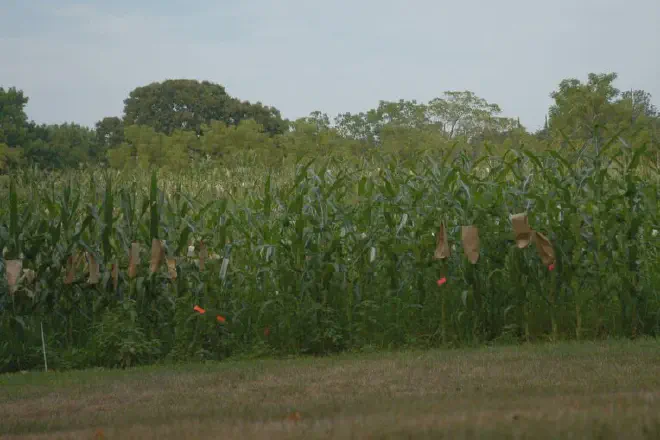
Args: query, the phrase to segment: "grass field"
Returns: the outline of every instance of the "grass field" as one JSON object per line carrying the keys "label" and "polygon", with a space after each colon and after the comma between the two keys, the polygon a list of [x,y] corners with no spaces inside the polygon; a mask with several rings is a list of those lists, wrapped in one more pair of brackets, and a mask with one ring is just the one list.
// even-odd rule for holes
{"label": "grass field", "polygon": [[264,438],[583,438],[660,438],[660,343],[651,339],[633,342],[570,343],[437,351],[342,355],[337,357],[234,361],[230,362],[149,367],[125,370],[88,370],[80,372],[20,373],[0,376],[0,438],[4,440],[23,438],[124,439]]}

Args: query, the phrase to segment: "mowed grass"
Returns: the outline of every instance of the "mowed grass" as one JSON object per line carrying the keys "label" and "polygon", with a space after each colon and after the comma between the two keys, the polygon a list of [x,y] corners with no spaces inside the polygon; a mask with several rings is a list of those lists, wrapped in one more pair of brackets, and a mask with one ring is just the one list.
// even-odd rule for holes
{"label": "mowed grass", "polygon": [[535,438],[660,438],[660,342],[648,339],[634,342],[569,343],[436,351],[341,355],[336,357],[275,360],[250,360],[215,363],[149,367],[128,370],[22,373],[0,376],[0,438],[143,439],[252,438],[268,439],[293,438]]}

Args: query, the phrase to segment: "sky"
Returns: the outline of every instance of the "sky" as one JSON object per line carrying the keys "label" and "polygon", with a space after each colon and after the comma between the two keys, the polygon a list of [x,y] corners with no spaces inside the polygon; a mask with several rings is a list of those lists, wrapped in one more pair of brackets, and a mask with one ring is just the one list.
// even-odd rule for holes
{"label": "sky", "polygon": [[231,96],[277,107],[285,118],[296,119],[319,109],[332,117],[344,112],[355,113],[377,107],[379,100],[415,99],[425,103],[449,90],[469,90],[502,108],[503,116],[518,117],[530,131],[541,127],[551,102],[550,93],[566,78],[586,79],[588,73],[616,72],[619,76],[615,86],[623,90],[642,89],[652,94],[655,105],[660,103],[660,1],[656,0],[333,0],[194,0],[115,0],[111,1],[31,0],[0,0],[0,86],[20,88],[30,98],[26,110],[29,118],[39,123],[74,122],[90,126],[105,116],[122,116],[124,98],[136,87],[173,78],[206,80],[224,85]]}

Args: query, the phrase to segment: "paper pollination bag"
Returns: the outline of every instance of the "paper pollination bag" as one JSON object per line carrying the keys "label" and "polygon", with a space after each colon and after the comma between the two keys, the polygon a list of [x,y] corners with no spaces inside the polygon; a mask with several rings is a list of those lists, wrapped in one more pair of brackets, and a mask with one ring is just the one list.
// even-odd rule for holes
{"label": "paper pollination bag", "polygon": [[175,280],[176,280],[177,276],[176,262],[176,258],[167,258],[168,276],[169,274],[170,279]]}
{"label": "paper pollination bag", "polygon": [[22,272],[22,276],[25,281],[29,284],[32,284],[36,279],[36,273],[34,270],[30,269],[23,269]]}
{"label": "paper pollination bag", "polygon": [[205,265],[206,260],[208,259],[208,250],[204,242],[202,241],[200,242],[199,259],[199,267],[200,271],[204,271]]}
{"label": "paper pollination bag", "polygon": [[448,240],[447,231],[443,223],[440,227],[437,237],[437,242],[436,249],[434,255],[434,259],[447,259],[450,255],[450,250]]}
{"label": "paper pollination bag", "polygon": [[525,248],[529,245],[533,238],[534,232],[529,226],[527,213],[521,213],[512,215],[511,219],[513,228],[515,234],[515,238],[516,244],[518,248]]}
{"label": "paper pollination bag", "polygon": [[129,278],[135,278],[137,275],[137,265],[139,261],[140,245],[136,242],[132,242],[129,254],[129,263],[128,272]]}
{"label": "paper pollination bag", "polygon": [[113,290],[116,291],[118,287],[119,275],[119,262],[116,262],[112,264],[112,270],[111,275],[113,287]]}
{"label": "paper pollination bag", "polygon": [[548,266],[555,263],[556,259],[553,247],[551,243],[547,237],[537,231],[534,235],[534,240],[540,257],[544,265]]}
{"label": "paper pollination bag", "polygon": [[11,294],[15,293],[18,287],[18,282],[22,269],[23,260],[5,260],[5,267],[7,279],[9,290]]}
{"label": "paper pollination bag", "polygon": [[150,272],[155,273],[158,269],[164,257],[164,248],[161,240],[153,237],[152,242],[151,252],[150,267]]}
{"label": "paper pollination bag", "polygon": [[89,270],[89,276],[88,283],[93,285],[94,284],[98,284],[100,279],[100,270],[99,263],[95,259],[93,254],[87,253],[88,264]]}
{"label": "paper pollination bag", "polygon": [[479,251],[480,247],[479,233],[478,228],[474,225],[470,225],[468,226],[462,226],[462,239],[464,251],[465,255],[472,264],[476,264],[479,258]]}
{"label": "paper pollination bag", "polygon": [[64,284],[68,285],[72,284],[75,278],[77,270],[77,267],[79,263],[79,255],[77,254],[75,255],[70,255],[67,260],[65,280],[64,279]]}

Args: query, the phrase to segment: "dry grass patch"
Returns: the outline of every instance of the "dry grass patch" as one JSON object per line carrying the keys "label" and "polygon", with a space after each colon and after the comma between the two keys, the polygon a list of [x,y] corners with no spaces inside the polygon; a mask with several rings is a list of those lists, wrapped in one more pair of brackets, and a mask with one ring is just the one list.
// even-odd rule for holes
{"label": "dry grass patch", "polygon": [[123,371],[88,370],[79,372],[14,374],[0,377],[0,438],[77,439],[105,438],[109,439],[280,438],[550,438],[660,438],[660,345],[652,339],[638,342],[584,343],[446,351],[409,352],[308,359],[247,361],[143,368]]}

